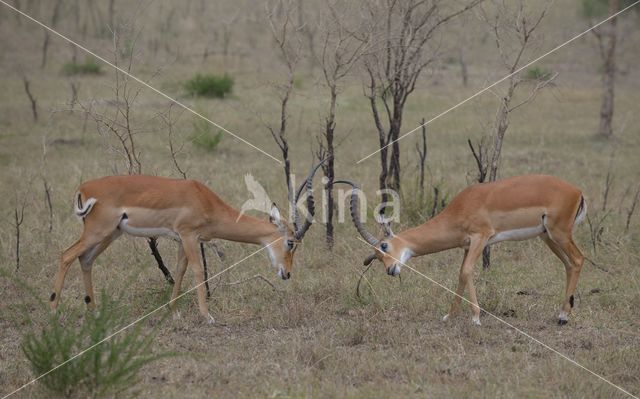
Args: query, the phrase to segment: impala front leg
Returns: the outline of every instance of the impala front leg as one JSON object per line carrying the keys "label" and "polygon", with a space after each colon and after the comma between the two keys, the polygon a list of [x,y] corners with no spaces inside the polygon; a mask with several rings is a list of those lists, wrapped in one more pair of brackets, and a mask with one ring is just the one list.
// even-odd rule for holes
{"label": "impala front leg", "polygon": [[480,308],[477,299],[475,287],[473,281],[473,271],[475,263],[481,254],[487,242],[486,236],[476,236],[471,239],[469,249],[465,251],[465,256],[460,270],[458,287],[449,314],[444,317],[444,321],[448,319],[450,315],[454,315],[458,313],[460,304],[465,287],[469,289],[469,300],[472,304],[472,320],[475,325],[480,325]]}
{"label": "impala front leg", "polygon": [[455,317],[459,312],[460,304],[463,293],[464,295],[464,290],[466,286],[466,282],[462,278],[462,274],[464,267],[468,254],[468,249],[464,249],[464,254],[463,261],[460,269],[458,286],[456,291],[456,295],[451,306],[449,313],[444,316],[443,321],[447,320],[451,317]]}

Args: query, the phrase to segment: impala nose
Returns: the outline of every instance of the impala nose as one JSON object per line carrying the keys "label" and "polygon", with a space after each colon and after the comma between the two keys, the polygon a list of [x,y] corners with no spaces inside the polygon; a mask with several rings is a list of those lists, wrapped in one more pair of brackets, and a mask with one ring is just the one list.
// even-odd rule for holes
{"label": "impala nose", "polygon": [[391,276],[396,276],[400,274],[400,268],[398,265],[394,265],[387,269],[387,274]]}
{"label": "impala nose", "polygon": [[284,280],[288,280],[290,278],[291,274],[290,272],[284,272],[286,271],[282,268],[280,268],[277,273],[279,277],[280,277]]}

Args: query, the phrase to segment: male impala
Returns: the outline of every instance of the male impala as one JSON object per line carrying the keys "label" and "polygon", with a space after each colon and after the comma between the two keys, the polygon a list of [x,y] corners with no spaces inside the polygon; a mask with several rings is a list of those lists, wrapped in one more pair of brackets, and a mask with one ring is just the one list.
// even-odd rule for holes
{"label": "male impala", "polygon": [[293,230],[288,227],[274,204],[268,221],[240,214],[204,185],[196,181],[149,176],[111,176],[85,182],[79,187],[75,197],[75,214],[84,221],[84,229],[80,238],[62,253],[50,300],[52,309],[57,309],[66,273],[75,259],[80,261],[86,293],[85,302],[90,309],[95,307],[91,273],[93,262],[108,246],[124,232],[134,236],[150,237],[167,236],[181,242],[179,246],[177,275],[172,294],[172,303],[178,295],[188,265],[192,270],[197,288],[199,311],[209,322],[213,320],[208,311],[205,296],[204,271],[198,249],[199,243],[217,238],[266,246],[271,262],[278,270],[278,275],[283,279],[289,279],[296,247],[310,226],[314,211],[314,204],[311,189],[314,174],[320,165],[316,165],[292,198],[292,205],[297,203],[304,188],[308,193],[306,201],[308,213],[303,224],[299,224],[300,216],[295,205]]}
{"label": "male impala", "polygon": [[566,270],[565,298],[559,314],[559,324],[566,324],[574,303],[573,297],[584,259],[583,255],[572,239],[573,226],[585,219],[586,203],[580,190],[566,182],[555,177],[542,175],[526,175],[471,186],[459,193],[443,211],[425,223],[397,234],[392,233],[388,224],[383,224],[384,238],[379,240],[364,229],[358,215],[357,186],[347,181],[341,181],[354,186],[351,198],[351,209],[352,217],[358,231],[367,242],[376,248],[376,252],[364,261],[367,265],[376,258],[384,263],[387,273],[392,276],[399,275],[402,266],[412,257],[424,255],[454,248],[464,248],[464,257],[460,271],[457,294],[445,319],[458,313],[462,295],[467,287],[473,315],[472,321],[479,326],[480,310],[473,281],[473,267],[485,246],[503,241],[516,241],[540,237],[565,266]]}

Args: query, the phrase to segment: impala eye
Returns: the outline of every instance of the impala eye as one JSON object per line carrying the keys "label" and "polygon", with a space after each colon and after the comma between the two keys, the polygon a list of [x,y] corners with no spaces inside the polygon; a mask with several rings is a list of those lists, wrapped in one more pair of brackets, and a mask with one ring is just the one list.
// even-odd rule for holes
{"label": "impala eye", "polygon": [[382,242],[384,243],[381,243],[380,248],[382,252],[387,252],[388,248],[388,244],[386,242]]}
{"label": "impala eye", "polygon": [[294,241],[292,240],[287,240],[287,245],[288,249],[293,249],[294,245]]}

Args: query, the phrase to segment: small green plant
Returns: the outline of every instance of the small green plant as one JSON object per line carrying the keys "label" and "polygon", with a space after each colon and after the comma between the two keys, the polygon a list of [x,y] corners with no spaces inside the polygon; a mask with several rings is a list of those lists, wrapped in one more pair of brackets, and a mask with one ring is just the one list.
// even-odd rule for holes
{"label": "small green plant", "polygon": [[552,75],[552,71],[549,70],[543,67],[537,66],[535,67],[529,68],[526,73],[526,79],[531,80],[537,80],[544,81],[550,79]]}
{"label": "small green plant", "polygon": [[231,93],[234,82],[233,78],[226,74],[222,76],[211,74],[199,74],[199,73],[185,83],[185,89],[189,95],[220,98],[224,98],[227,94]]}
{"label": "small green plant", "polygon": [[97,75],[102,74],[102,66],[95,59],[91,57],[87,57],[83,63],[70,62],[66,63],[63,67],[63,73],[67,75]]}
{"label": "small green plant", "polygon": [[220,143],[223,135],[223,132],[219,129],[215,134],[212,130],[212,126],[210,123],[203,119],[198,118],[193,124],[194,132],[192,138],[193,143],[197,146],[208,152],[214,152]]}
{"label": "small green plant", "polygon": [[[71,325],[67,322],[63,323],[58,316],[52,315],[48,324],[38,332],[30,331],[23,338],[22,349],[34,372],[38,376],[48,372],[40,381],[50,390],[64,396],[77,396],[100,397],[121,393],[130,389],[137,381],[138,373],[143,366],[169,354],[153,354],[151,349],[155,339],[155,330],[143,335],[141,322],[115,335],[104,342],[101,342],[129,322],[127,317],[130,313],[115,301],[111,300],[103,293],[101,303],[97,311],[87,312],[79,326]],[[54,368],[85,350],[87,351],[54,370]],[[77,320],[77,317],[68,317],[67,320]]]}

